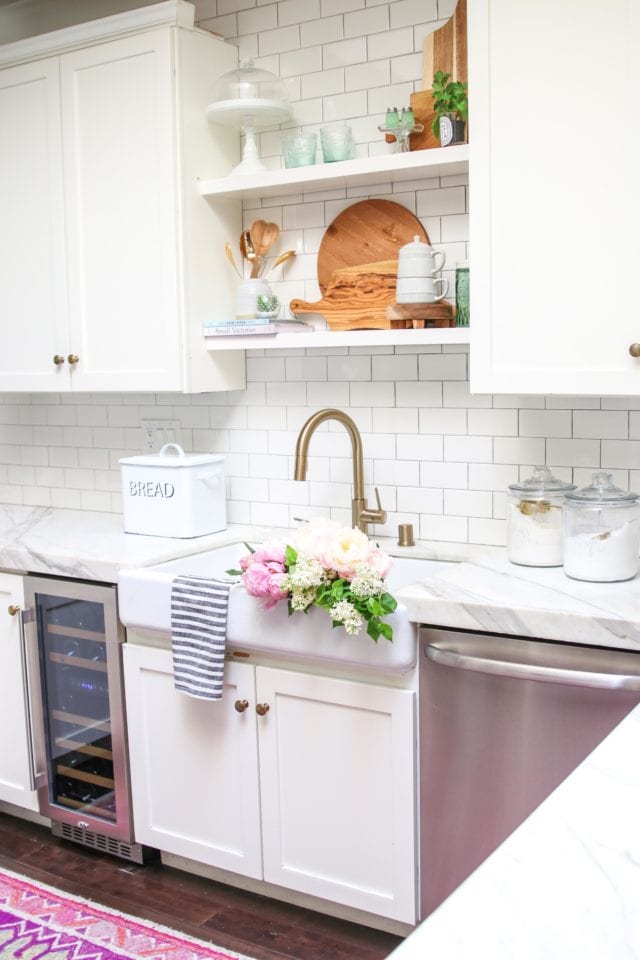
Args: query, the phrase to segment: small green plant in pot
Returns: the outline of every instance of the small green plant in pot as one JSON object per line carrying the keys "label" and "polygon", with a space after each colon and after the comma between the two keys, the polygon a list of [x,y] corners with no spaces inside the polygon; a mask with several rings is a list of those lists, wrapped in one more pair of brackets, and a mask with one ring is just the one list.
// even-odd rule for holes
{"label": "small green plant in pot", "polygon": [[432,90],[433,98],[433,104],[436,115],[432,124],[432,130],[435,136],[440,138],[441,146],[465,142],[465,126],[468,116],[468,109],[467,82],[451,81],[451,74],[439,70],[434,74]]}

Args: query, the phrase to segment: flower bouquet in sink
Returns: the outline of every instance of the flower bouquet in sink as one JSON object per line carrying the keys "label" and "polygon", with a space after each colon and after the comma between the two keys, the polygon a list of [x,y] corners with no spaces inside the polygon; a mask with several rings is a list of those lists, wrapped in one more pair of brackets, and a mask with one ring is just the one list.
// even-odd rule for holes
{"label": "flower bouquet in sink", "polygon": [[336,521],[313,520],[296,532],[291,543],[266,543],[255,549],[246,544],[249,552],[240,559],[240,570],[228,570],[227,574],[240,576],[247,593],[261,600],[263,608],[270,609],[286,599],[290,615],[299,612],[307,613],[315,606],[327,611],[334,627],[342,626],[348,635],[358,635],[366,622],[368,635],[376,642],[380,636],[392,642],[393,628],[382,619],[396,609],[398,603],[386,589],[385,580],[393,559],[359,530],[340,526]]}

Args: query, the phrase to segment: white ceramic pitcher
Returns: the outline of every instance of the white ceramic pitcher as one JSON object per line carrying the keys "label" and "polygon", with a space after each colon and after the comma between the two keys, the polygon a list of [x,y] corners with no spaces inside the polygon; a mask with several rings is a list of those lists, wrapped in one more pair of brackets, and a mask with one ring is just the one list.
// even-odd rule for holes
{"label": "white ceramic pitcher", "polygon": [[446,255],[440,251],[434,251],[430,245],[422,241],[419,236],[415,234],[413,241],[400,248],[398,256],[398,278],[424,278],[433,277],[442,270],[446,260]]}

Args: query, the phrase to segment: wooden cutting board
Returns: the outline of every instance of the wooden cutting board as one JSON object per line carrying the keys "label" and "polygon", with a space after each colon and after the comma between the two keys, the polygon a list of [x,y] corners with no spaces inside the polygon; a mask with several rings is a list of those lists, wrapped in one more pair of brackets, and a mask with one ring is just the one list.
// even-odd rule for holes
{"label": "wooden cutting board", "polygon": [[468,77],[467,58],[467,0],[459,0],[452,16],[443,26],[425,37],[423,51],[423,81],[424,89],[410,95],[410,104],[417,122],[424,124],[424,132],[410,135],[410,147],[412,151],[440,146],[439,138],[432,133],[431,125],[435,117],[431,87],[434,73],[440,70],[451,75],[452,80],[467,82]]}
{"label": "wooden cutting board", "polygon": [[357,202],[340,213],[327,228],[320,245],[318,256],[318,280],[321,291],[325,294],[335,272],[347,267],[351,267],[383,261],[397,260],[399,248],[412,241],[415,236],[419,236],[421,240],[429,242],[427,232],[415,215],[405,207],[392,201],[372,199]]}

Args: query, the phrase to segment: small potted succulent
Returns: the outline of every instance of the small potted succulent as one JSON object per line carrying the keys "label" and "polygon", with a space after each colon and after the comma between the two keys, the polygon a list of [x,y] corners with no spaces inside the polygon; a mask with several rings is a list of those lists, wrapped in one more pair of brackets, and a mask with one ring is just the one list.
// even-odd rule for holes
{"label": "small potted succulent", "polygon": [[468,109],[467,82],[451,81],[451,74],[439,70],[434,74],[432,90],[433,98],[433,107],[436,115],[432,124],[432,130],[435,136],[440,138],[441,146],[465,142],[465,126],[468,116]]}

